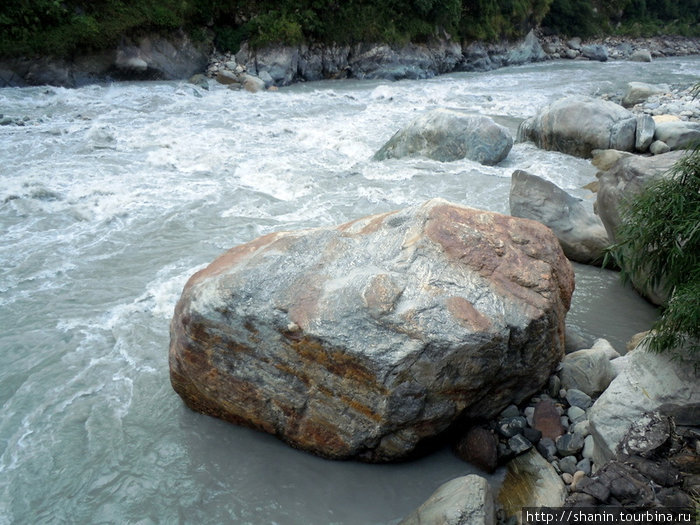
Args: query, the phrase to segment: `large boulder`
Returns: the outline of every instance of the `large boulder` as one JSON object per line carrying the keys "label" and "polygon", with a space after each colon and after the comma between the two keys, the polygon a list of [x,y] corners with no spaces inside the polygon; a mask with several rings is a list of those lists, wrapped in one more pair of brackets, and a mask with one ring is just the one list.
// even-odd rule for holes
{"label": "large boulder", "polygon": [[659,85],[640,82],[629,82],[621,102],[624,107],[631,107],[637,104],[644,102],[653,95],[669,92],[669,85]]}
{"label": "large boulder", "polygon": [[[599,189],[597,193],[595,206],[596,212],[601,219],[610,238],[613,242],[617,242],[617,232],[621,222],[620,210],[623,202],[641,191],[644,186],[654,179],[667,175],[669,171],[682,156],[683,152],[672,152],[651,157],[631,156],[622,158],[609,169],[598,173]],[[648,276],[634,273],[630,277],[633,285],[643,295],[656,304],[663,304],[667,296],[659,288],[650,286]]]}
{"label": "large boulder", "polygon": [[551,230],[536,222],[468,208],[437,199],[401,211],[366,217],[338,227],[270,234],[232,249],[190,278],[177,305],[171,328],[170,369],[172,385],[188,406],[203,413],[272,433],[296,447],[328,457],[383,461],[406,457],[424,440],[445,431],[458,418],[488,418],[532,395],[546,382],[564,353],[564,321],[574,286],[572,270]]}
{"label": "large boulder", "polygon": [[531,30],[527,35],[524,40],[511,49],[506,56],[505,65],[518,65],[533,62],[537,62],[546,60],[547,56],[535,34],[534,30]]}
{"label": "large boulder", "polygon": [[450,480],[442,485],[417,509],[402,521],[398,525],[494,525],[496,521],[493,493],[487,480],[477,475],[469,475]]}
{"label": "large boulder", "polygon": [[587,264],[601,264],[605,250],[610,244],[607,233],[599,217],[590,209],[584,206],[580,199],[575,198],[549,181],[521,170],[517,170],[512,174],[510,194],[510,215],[536,220],[551,228],[559,240],[566,256],[572,260]]}
{"label": "large boulder", "polygon": [[572,96],[557,101],[534,116],[521,123],[518,132],[518,140],[531,140],[540,148],[559,151],[584,158],[590,157],[593,150],[600,149],[614,149],[624,151],[634,151],[635,147],[636,119],[635,115],[618,104],[589,97]]}
{"label": "large boulder", "polygon": [[683,149],[691,147],[695,144],[700,143],[700,123],[696,122],[680,121],[669,121],[657,123],[655,127],[654,139],[662,141],[669,146],[671,150]]}
{"label": "large boulder", "polygon": [[398,131],[373,157],[377,160],[384,160],[390,158],[421,156],[444,162],[454,161],[465,158],[489,165],[497,164],[507,156],[513,144],[513,139],[506,127],[497,124],[490,118],[454,110],[438,109],[424,114],[415,119],[406,127]]}
{"label": "large boulder", "polygon": [[593,461],[600,465],[613,458],[618,447],[629,430],[646,412],[657,412],[663,415],[673,417],[678,425],[691,426],[700,426],[700,402],[699,373],[693,358],[676,357],[648,352],[643,344],[625,357],[626,365],[589,410],[589,419],[595,444]]}

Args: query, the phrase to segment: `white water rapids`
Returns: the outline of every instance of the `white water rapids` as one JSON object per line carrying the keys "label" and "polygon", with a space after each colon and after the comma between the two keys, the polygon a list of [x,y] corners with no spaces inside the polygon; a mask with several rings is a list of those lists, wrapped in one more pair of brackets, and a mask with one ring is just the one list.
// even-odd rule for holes
{"label": "white water rapids", "polygon": [[[587,161],[517,143],[503,163],[489,168],[466,160],[448,163],[417,159],[376,162],[370,157],[393,133],[423,111],[439,107],[458,108],[489,115],[515,132],[518,123],[541,107],[565,95],[616,92],[631,80],[689,85],[700,75],[699,57],[657,60],[649,64],[626,62],[551,62],[483,73],[455,74],[417,82],[345,81],[302,84],[272,92],[252,94],[212,84],[209,91],[181,82],[96,85],[73,90],[49,87],[0,89],[0,113],[20,123],[0,126],[0,524],[98,523],[167,524],[393,524],[421,503],[441,483],[474,470],[443,450],[417,461],[389,466],[328,461],[291,449],[275,438],[190,412],[170,387],[167,360],[170,317],[186,279],[226,249],[272,231],[338,224],[368,214],[391,210],[439,196],[458,203],[507,213],[511,171],[519,168],[538,174],[592,204],[593,195],[580,187],[593,180],[595,171]],[[576,265],[577,289],[568,323],[587,338],[607,337],[621,352],[630,335],[648,328],[657,312],[605,270]]]}

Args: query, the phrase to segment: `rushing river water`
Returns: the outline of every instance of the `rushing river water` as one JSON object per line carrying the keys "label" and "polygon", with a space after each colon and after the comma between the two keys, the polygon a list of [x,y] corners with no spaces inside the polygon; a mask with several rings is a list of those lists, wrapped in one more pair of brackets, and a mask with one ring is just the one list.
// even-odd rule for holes
{"label": "rushing river water", "polygon": [[[510,175],[516,167],[541,175],[592,204],[593,196],[582,188],[596,173],[589,162],[518,143],[500,166],[486,167],[467,161],[447,163],[416,159],[375,162],[370,157],[397,129],[425,110],[438,107],[460,108],[489,115],[513,130],[539,107],[565,95],[616,92],[630,80],[690,84],[700,73],[700,59],[691,57],[642,63],[555,62],[417,81],[342,81],[305,84],[265,93],[234,92],[214,84],[209,92],[182,82],[97,85],[74,90],[47,87],[0,90],[0,113],[23,122],[0,129],[0,524],[80,523],[187,524],[395,524],[443,482],[473,470],[444,449],[417,461],[394,465],[371,465],[323,460],[290,448],[271,437],[188,411],[168,384],[168,326],[175,303],[188,276],[228,248],[274,230],[338,224],[363,215],[386,211],[440,196],[459,203],[507,213]],[[586,338],[606,337],[621,351],[630,335],[647,328],[657,312],[629,290],[621,287],[614,273],[576,264],[577,289],[568,323]]]}

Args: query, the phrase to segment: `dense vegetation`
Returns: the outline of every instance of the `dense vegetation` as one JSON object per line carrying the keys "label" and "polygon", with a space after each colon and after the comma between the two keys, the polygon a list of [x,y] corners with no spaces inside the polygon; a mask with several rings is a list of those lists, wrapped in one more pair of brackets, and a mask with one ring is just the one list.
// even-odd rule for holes
{"label": "dense vegetation", "polygon": [[110,47],[123,36],[146,31],[170,32],[181,27],[197,39],[204,39],[211,28],[219,49],[236,50],[241,41],[248,40],[258,46],[273,42],[296,43],[302,41],[342,42],[388,42],[423,41],[445,31],[457,38],[471,40],[492,40],[522,36],[531,28],[541,24],[559,33],[582,36],[615,32],[638,35],[667,31],[683,34],[699,33],[700,0],[270,0],[3,0],[0,6],[0,56],[47,54],[63,56]]}
{"label": "dense vegetation", "polygon": [[671,177],[657,180],[648,185],[623,208],[622,225],[618,232],[618,243],[609,251],[623,271],[623,277],[628,278],[632,275],[648,275],[653,286],[662,286],[670,296],[648,339],[649,348],[659,352],[683,348],[700,357],[698,351],[700,340],[700,227],[700,147],[696,147],[675,165]]}

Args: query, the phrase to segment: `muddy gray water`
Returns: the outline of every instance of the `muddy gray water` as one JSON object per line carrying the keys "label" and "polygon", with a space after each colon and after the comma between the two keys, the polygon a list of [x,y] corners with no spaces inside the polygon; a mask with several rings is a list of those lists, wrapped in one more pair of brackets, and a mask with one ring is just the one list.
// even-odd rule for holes
{"label": "muddy gray water", "polygon": [[[36,88],[0,90],[0,113],[25,122],[0,128],[0,438],[0,523],[384,524],[397,522],[443,482],[473,470],[444,449],[418,461],[395,465],[371,465],[326,461],[289,448],[271,437],[187,411],[170,386],[167,366],[168,326],[175,303],[188,276],[226,249],[270,231],[335,224],[438,197],[473,206],[507,213],[510,174],[518,167],[539,174],[592,204],[592,195],[580,188],[595,176],[589,162],[518,143],[500,166],[486,167],[467,161],[444,163],[418,159],[375,162],[370,157],[397,129],[421,112],[436,107],[461,108],[491,116],[515,130],[519,121],[562,95],[614,92],[631,80],[688,84],[699,75],[700,59],[681,58],[648,64],[561,62],[395,83],[342,81],[298,85],[272,93],[233,92],[216,85],[209,92],[184,83],[139,83],[90,86],[75,90]],[[576,264],[577,289],[568,322],[588,338],[605,337],[621,350],[630,335],[647,328],[657,314],[649,305],[618,283],[616,274]]]}

